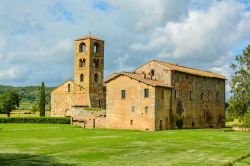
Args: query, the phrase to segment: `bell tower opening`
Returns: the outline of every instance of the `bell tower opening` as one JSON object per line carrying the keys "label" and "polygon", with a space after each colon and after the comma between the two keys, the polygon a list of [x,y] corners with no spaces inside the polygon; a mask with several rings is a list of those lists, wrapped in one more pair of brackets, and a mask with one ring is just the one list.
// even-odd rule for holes
{"label": "bell tower opening", "polygon": [[82,42],[81,44],[80,42],[79,49],[80,54],[81,52],[85,52],[86,50],[86,46],[84,42]]}

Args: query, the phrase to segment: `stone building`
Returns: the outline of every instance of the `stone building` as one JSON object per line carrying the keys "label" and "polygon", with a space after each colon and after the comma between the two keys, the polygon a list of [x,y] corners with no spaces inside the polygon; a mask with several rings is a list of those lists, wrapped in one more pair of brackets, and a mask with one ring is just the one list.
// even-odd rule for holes
{"label": "stone building", "polygon": [[[153,60],[143,65],[131,72],[124,72],[112,74],[105,82],[105,87],[103,82],[104,62],[104,41],[94,36],[88,36],[75,40],[74,76],[74,80],[68,80],[62,84],[51,93],[51,116],[68,116],[73,117],[73,124],[89,128],[103,128],[149,130],[153,131],[158,130],[181,128],[217,128],[224,127],[225,108],[225,77],[215,73],[182,66],[156,60]],[[100,108],[101,112],[90,111],[90,108]]]}
{"label": "stone building", "polygon": [[214,73],[177,65],[156,60],[152,60],[131,73],[127,72],[118,73],[111,76],[106,80],[107,91],[106,126],[108,128],[137,129],[144,130],[154,130],[173,129],[178,127],[185,128],[205,128],[209,127],[216,128],[224,127],[225,123],[224,120],[225,112],[224,108],[225,104],[225,77],[221,75]]}
{"label": "stone building", "polygon": [[106,127],[109,128],[130,129],[145,130],[160,130],[167,129],[168,125],[165,119],[169,117],[167,114],[170,108],[169,102],[171,95],[171,87],[158,81],[146,78],[141,74],[125,72],[121,72],[123,73],[118,73],[109,78],[106,82],[107,84],[107,97],[106,120]]}
{"label": "stone building", "polygon": [[70,80],[65,82],[54,90],[51,94],[51,116],[73,116],[73,112],[76,108],[95,107],[105,108],[105,90],[103,84],[104,57],[104,41],[98,38],[92,36],[88,36],[75,40],[75,45],[74,68],[74,80]]}

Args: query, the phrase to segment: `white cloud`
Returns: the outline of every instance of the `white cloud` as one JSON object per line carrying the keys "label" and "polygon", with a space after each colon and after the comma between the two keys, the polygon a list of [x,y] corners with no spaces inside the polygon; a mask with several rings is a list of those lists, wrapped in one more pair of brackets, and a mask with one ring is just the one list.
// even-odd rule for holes
{"label": "white cloud", "polygon": [[230,72],[224,73],[224,71],[229,71],[228,65],[233,59],[232,51],[236,47],[243,41],[249,40],[250,19],[250,13],[245,9],[248,4],[241,3],[238,1],[185,0],[184,2],[180,0],[136,0],[119,1],[117,0],[103,0],[102,5],[106,3],[109,7],[105,10],[101,10],[95,7],[94,3],[98,3],[98,0],[92,1],[88,1],[76,0],[73,2],[65,0],[59,1],[53,0],[35,1],[1,0],[0,5],[0,71],[1,75],[0,80],[0,84],[26,85],[39,84],[42,80],[51,85],[57,85],[69,78],[73,78],[73,65],[74,51],[73,49],[74,39],[92,32],[93,35],[97,35],[105,40],[105,74],[108,75],[114,72],[122,70],[130,70],[152,59],[159,58],[176,63],[218,72],[230,76]]}
{"label": "white cloud", "polygon": [[18,81],[19,79],[23,79],[27,78],[22,76],[28,75],[27,74],[27,71],[23,70],[17,66],[12,66],[6,70],[1,70],[0,73],[0,80],[4,81],[3,82],[7,81],[5,82],[10,81]]}
{"label": "white cloud", "polygon": [[179,20],[180,16],[182,16],[186,14],[188,10],[188,4],[192,1],[188,0],[183,1],[179,0],[153,0],[155,1],[149,0],[138,1],[130,0],[124,1],[110,0],[109,2],[118,10],[128,18],[128,22],[131,23],[131,27],[138,31],[144,32],[147,30],[154,29],[157,25],[162,25],[166,22],[164,21]]}
{"label": "white cloud", "polygon": [[190,10],[187,18],[182,21],[174,22],[166,22],[166,25],[155,30],[150,36],[147,43],[137,42],[133,43],[130,47],[132,50],[141,51],[157,51],[161,57],[169,57],[179,59],[184,59],[195,58],[200,60],[200,62],[213,62],[217,59],[228,54],[240,41],[248,39],[250,36],[249,32],[250,28],[250,18],[248,14],[244,9],[244,5],[235,1],[222,1],[212,4],[211,6],[207,11],[201,10]]}

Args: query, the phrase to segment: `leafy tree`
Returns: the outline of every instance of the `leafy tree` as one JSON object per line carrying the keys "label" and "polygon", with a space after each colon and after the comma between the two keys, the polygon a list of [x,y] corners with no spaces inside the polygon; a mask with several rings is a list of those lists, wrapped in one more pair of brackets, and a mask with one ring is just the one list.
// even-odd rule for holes
{"label": "leafy tree", "polygon": [[20,98],[19,99],[19,94],[15,91],[9,91],[0,95],[0,112],[6,114],[7,114],[8,117],[10,117],[10,112],[14,109],[19,106]]}
{"label": "leafy tree", "polygon": [[230,83],[232,90],[230,91],[234,94],[233,95],[230,100],[229,105],[229,111],[233,112],[234,115],[242,120],[244,116],[249,109],[250,112],[250,45],[248,45],[248,47],[244,50],[243,51],[242,55],[239,55],[235,57],[236,64],[234,62],[231,66],[234,71],[234,75],[232,77],[231,83]]}
{"label": "leafy tree", "polygon": [[44,82],[42,82],[40,90],[40,98],[39,102],[40,116],[43,116],[44,118],[45,114],[45,101],[46,103],[45,96],[45,87]]}

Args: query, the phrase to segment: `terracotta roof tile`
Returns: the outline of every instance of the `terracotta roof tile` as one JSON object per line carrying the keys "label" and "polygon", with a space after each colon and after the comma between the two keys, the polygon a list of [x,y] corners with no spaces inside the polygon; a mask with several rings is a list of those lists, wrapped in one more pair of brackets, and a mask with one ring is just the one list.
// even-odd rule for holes
{"label": "terracotta roof tile", "polygon": [[138,81],[140,81],[146,84],[157,87],[157,86],[162,87],[166,87],[171,88],[171,86],[164,84],[161,82],[154,80],[149,79],[145,79],[143,74],[134,73],[128,72],[122,72],[118,73],[115,73],[110,76],[105,82],[106,83],[117,77],[121,75],[124,75],[129,77]]}
{"label": "terracotta roof tile", "polygon": [[89,35],[91,36],[86,36],[76,39],[75,41],[83,40],[87,39],[91,39],[103,41],[103,40],[95,36],[93,36]]}
{"label": "terracotta roof tile", "polygon": [[211,77],[223,79],[226,79],[225,76],[215,73],[209,71],[205,71],[197,69],[187,67],[178,65],[176,64],[169,63],[157,60],[151,60],[162,65],[170,69],[171,70],[187,73],[195,75],[203,76],[207,77]]}

